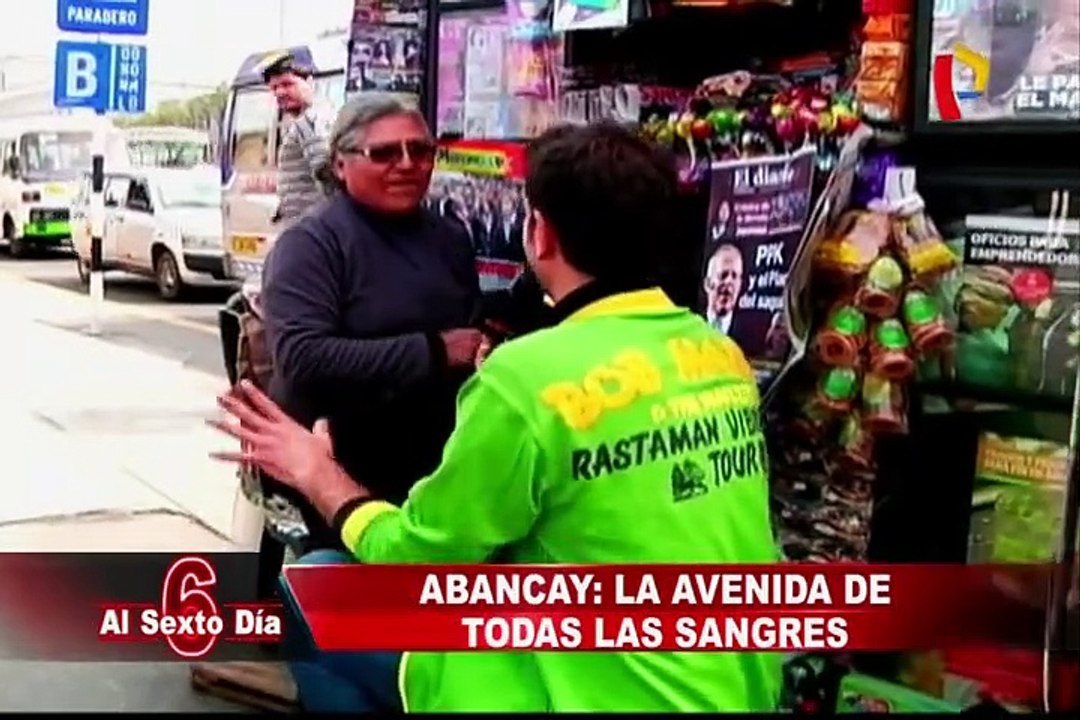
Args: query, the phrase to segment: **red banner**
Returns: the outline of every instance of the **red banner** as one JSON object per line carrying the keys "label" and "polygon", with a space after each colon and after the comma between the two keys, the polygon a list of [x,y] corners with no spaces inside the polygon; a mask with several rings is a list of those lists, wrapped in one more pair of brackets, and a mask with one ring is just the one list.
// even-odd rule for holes
{"label": "red banner", "polygon": [[319,646],[329,650],[441,650],[484,649],[637,650],[658,649],[696,651],[760,649],[784,651],[902,650],[1001,646],[1041,648],[1052,566],[864,565],[833,566],[583,566],[579,567],[463,566],[294,566],[286,569],[287,580]]}
{"label": "red banner", "polygon": [[[1040,658],[1052,566],[781,565],[769,566],[290,566],[285,578],[320,647],[339,650],[578,649],[779,650],[948,650],[951,663],[994,671],[1013,662],[981,662],[986,652]],[[231,553],[179,557],[167,554],[0,554],[0,659],[85,661],[246,660],[259,658],[256,644],[279,641],[289,618],[277,604],[260,603],[255,595],[258,566],[254,553]],[[1067,617],[1052,649],[1062,658],[1078,658],[1075,574]],[[1075,661],[1067,671],[1076,677]]]}

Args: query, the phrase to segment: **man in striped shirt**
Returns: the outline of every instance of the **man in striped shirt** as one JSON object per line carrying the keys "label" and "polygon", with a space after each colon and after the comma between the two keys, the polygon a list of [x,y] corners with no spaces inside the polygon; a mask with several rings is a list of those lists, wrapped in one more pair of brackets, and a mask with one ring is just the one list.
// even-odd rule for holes
{"label": "man in striped shirt", "polygon": [[283,116],[288,119],[278,148],[278,174],[277,183],[279,202],[274,223],[280,223],[279,232],[314,206],[328,193],[327,175],[329,171],[327,139],[335,116],[334,110],[330,104],[317,98],[312,80],[312,70],[286,52],[269,60],[263,70],[263,77],[274,97]]}

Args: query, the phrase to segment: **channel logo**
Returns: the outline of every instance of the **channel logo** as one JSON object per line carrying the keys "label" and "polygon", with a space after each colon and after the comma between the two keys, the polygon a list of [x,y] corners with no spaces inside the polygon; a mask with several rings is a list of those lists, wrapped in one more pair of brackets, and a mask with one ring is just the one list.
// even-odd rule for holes
{"label": "channel logo", "polygon": [[186,556],[174,561],[163,578],[160,598],[156,603],[110,604],[103,608],[98,630],[99,640],[118,642],[164,642],[176,656],[186,659],[197,659],[208,656],[220,642],[249,643],[280,641],[282,630],[280,608],[271,604],[237,603],[219,605],[214,595],[219,581],[212,563],[201,557]]}
{"label": "channel logo", "polygon": [[959,102],[978,99],[985,94],[989,79],[990,63],[987,57],[964,44],[956,43],[951,52],[939,54],[934,59],[932,74],[932,83],[935,101],[942,121],[955,121],[963,119],[963,112]]}

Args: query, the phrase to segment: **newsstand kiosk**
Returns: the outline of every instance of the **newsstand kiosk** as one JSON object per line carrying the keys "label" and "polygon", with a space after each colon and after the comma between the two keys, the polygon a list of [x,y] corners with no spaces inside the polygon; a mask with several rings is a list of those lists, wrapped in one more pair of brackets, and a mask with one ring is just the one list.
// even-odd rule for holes
{"label": "newsstand kiosk", "polygon": [[[443,145],[430,198],[431,209],[464,223],[476,250],[483,285],[494,292],[512,285],[522,270],[524,142],[554,124],[614,120],[633,125],[676,155],[685,192],[681,217],[672,232],[665,286],[676,301],[694,306],[742,346],[759,376],[770,414],[775,522],[785,554],[793,562],[1059,562],[1076,572],[1076,363],[1080,313],[1077,267],[1080,178],[1063,150],[1077,142],[1077,0],[938,2],[906,0],[680,0],[645,2],[446,0],[428,5],[424,53],[424,107]],[[1064,602],[1073,573],[1032,601],[1045,604],[1047,652],[965,654],[937,652],[835,658],[799,657],[790,662],[787,706],[805,711],[932,710],[957,712],[986,704],[1021,709],[1070,706],[1075,679],[1062,649],[1077,636]],[[768,207],[767,219],[746,209]]]}
{"label": "newsstand kiosk", "polygon": [[428,205],[468,228],[485,290],[503,291],[522,276],[524,143],[554,124],[613,120],[633,125],[677,157],[684,194],[662,281],[676,302],[693,306],[744,348],[768,401],[775,527],[786,558],[799,562],[1059,562],[1071,572],[1032,597],[1046,619],[1045,651],[793,657],[787,665],[785,708],[803,712],[960,711],[985,706],[1035,710],[1075,706],[1076,628],[1065,597],[1076,583],[1077,497],[1077,346],[1080,342],[1080,177],[1065,148],[1077,147],[1078,0],[917,2],[913,0],[428,0],[422,21],[402,30],[395,5],[416,9],[417,2],[357,0],[349,68],[349,91],[419,91],[422,106],[442,144]]}
{"label": "newsstand kiosk", "polygon": [[[1078,342],[1080,338],[1080,169],[1067,148],[1080,147],[1080,2],[1055,2],[913,3],[909,47],[912,58],[910,134],[901,145],[864,154],[865,171],[884,164],[911,168],[896,204],[878,213],[856,199],[850,213],[813,242],[813,274],[818,281],[856,272],[855,292],[823,308],[810,345],[812,385],[787,388],[779,411],[789,422],[779,444],[789,443],[787,466],[804,472],[778,473],[779,522],[806,518],[798,499],[815,493],[807,479],[826,473],[822,494],[839,501],[842,474],[867,475],[874,497],[865,532],[852,535],[823,500],[801,537],[822,535],[820,542],[865,540],[866,558],[890,562],[1058,563],[1061,569],[1051,587],[1029,588],[1031,609],[1044,612],[1044,648],[971,652],[926,652],[846,658],[842,666],[803,658],[792,667],[794,680],[815,676],[823,682],[796,699],[843,712],[904,711],[962,712],[989,706],[1021,712],[1075,709],[1080,701],[1076,613]],[[860,409],[858,419],[848,414],[839,433],[841,460],[830,472],[806,457],[827,418],[821,408]],[[882,311],[896,304],[895,317]]]}

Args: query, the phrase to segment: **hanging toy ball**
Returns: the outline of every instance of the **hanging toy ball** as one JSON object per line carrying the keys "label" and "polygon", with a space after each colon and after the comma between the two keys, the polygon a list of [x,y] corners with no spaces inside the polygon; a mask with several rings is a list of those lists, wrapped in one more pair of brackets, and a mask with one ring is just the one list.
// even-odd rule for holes
{"label": "hanging toy ball", "polygon": [[718,109],[713,109],[706,115],[706,119],[712,126],[715,134],[720,135],[725,133],[724,110],[716,108]]}
{"label": "hanging toy ball", "polygon": [[705,141],[711,138],[714,133],[714,126],[705,118],[696,118],[691,125],[691,136],[696,140],[701,141]]}
{"label": "hanging toy ball", "polygon": [[836,118],[830,110],[826,110],[818,114],[817,122],[817,126],[820,133],[824,135],[831,135],[835,131],[837,123]]}
{"label": "hanging toy ball", "polygon": [[797,120],[804,131],[812,136],[816,136],[818,131],[818,114],[805,105],[798,110],[796,117]]}
{"label": "hanging toy ball", "polygon": [[690,113],[685,113],[680,116],[675,124],[675,135],[680,138],[686,140],[690,140],[692,128],[696,118]]}
{"label": "hanging toy ball", "polygon": [[850,109],[856,108],[856,98],[853,92],[849,90],[849,91],[838,92],[833,97],[834,102],[837,104],[842,105]]}
{"label": "hanging toy ball", "polygon": [[831,111],[835,119],[837,134],[844,136],[852,134],[858,128],[860,121],[857,115],[849,106],[842,104],[838,104],[833,106]]}
{"label": "hanging toy ball", "polygon": [[656,131],[655,139],[658,144],[665,145],[670,145],[673,143],[675,135],[675,126],[673,122],[669,120],[661,122]]}
{"label": "hanging toy ball", "polygon": [[787,146],[793,146],[799,144],[804,135],[803,129],[793,116],[777,118],[775,125],[775,132],[777,137],[781,143]]}
{"label": "hanging toy ball", "polygon": [[820,97],[820,93],[813,87],[809,86],[804,86],[799,88],[798,97],[798,103],[799,107],[812,108],[816,98]]}
{"label": "hanging toy ball", "polygon": [[791,117],[792,113],[792,107],[788,104],[777,101],[773,103],[770,109],[771,116],[775,120]]}
{"label": "hanging toy ball", "polygon": [[707,119],[711,124],[716,135],[721,136],[732,134],[737,128],[738,123],[736,114],[733,110],[725,108],[718,108],[713,110],[708,114]]}

